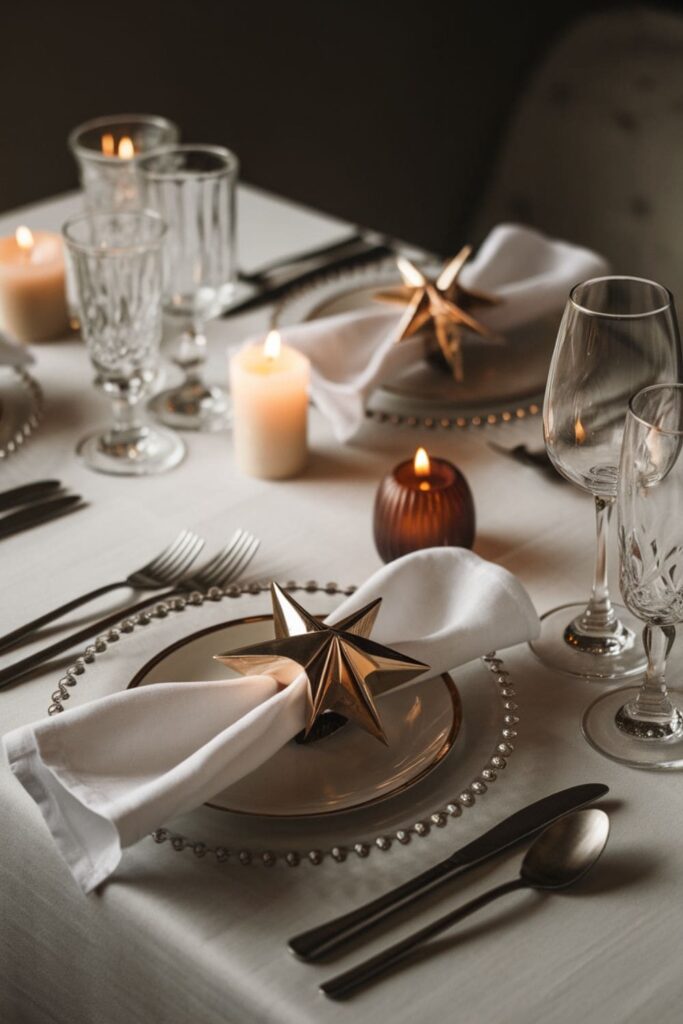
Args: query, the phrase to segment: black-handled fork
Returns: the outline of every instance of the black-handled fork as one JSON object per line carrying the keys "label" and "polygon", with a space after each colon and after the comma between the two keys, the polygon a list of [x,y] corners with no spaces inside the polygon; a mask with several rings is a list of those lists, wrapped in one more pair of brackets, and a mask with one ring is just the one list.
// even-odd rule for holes
{"label": "black-handled fork", "polygon": [[0,637],[0,652],[8,650],[30,636],[41,627],[50,623],[71,611],[99,597],[118,589],[127,587],[134,590],[153,591],[176,584],[188,571],[200,553],[205,542],[190,530],[183,530],[172,543],[157,556],[141,568],[133,572],[123,580],[104,585],[73,599]]}
{"label": "black-handled fork", "polygon": [[[260,542],[246,531],[237,530],[229,544],[193,575],[184,577],[176,586],[157,595],[154,600],[161,601],[196,590],[206,590],[212,587],[222,587],[233,581],[244,572],[256,553]],[[147,599],[130,606],[97,621],[0,671],[0,689],[19,680],[50,659],[93,637],[117,624],[127,617],[148,607],[151,601]]]}

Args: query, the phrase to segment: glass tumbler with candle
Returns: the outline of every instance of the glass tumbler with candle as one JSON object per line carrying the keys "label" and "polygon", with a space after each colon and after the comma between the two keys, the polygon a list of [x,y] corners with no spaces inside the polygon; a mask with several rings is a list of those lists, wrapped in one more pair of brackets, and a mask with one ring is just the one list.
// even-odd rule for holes
{"label": "glass tumbler with candle", "polygon": [[429,456],[424,448],[418,448],[414,458],[401,463],[382,479],[377,492],[374,509],[374,536],[376,548],[385,563],[416,550],[440,546],[455,546],[471,548],[475,537],[475,511],[471,491],[463,474],[447,460]]}
{"label": "glass tumbler with candle", "polygon": [[139,401],[147,394],[157,369],[162,328],[161,298],[162,288],[161,249],[165,232],[164,222],[156,213],[147,211],[112,214],[84,214],[73,217],[64,224],[63,233],[76,287],[82,333],[96,373],[96,384],[112,401],[115,421],[110,429],[90,435],[80,442],[77,451],[90,468],[103,472],[122,475],[145,475],[162,472],[176,465],[184,456],[185,446],[172,431],[143,424],[138,416]]}
{"label": "glass tumbler with candle", "polygon": [[68,316],[65,287],[65,265],[62,240],[58,234],[41,231],[32,231],[24,225],[20,225],[13,236],[0,238],[0,329],[15,339],[26,342],[42,341],[63,336],[68,332]]}
{"label": "glass tumbler with candle", "polygon": [[87,208],[91,212],[108,212],[139,209],[142,205],[137,164],[142,155],[161,146],[175,144],[181,135],[177,126],[165,118],[147,114],[125,114],[97,118],[80,125],[71,132],[68,143],[78,165]]}
{"label": "glass tumbler with candle", "polygon": [[544,432],[547,451],[556,469],[571,482],[594,497],[597,527],[597,549],[592,593],[588,603],[566,604],[543,615],[541,637],[530,646],[542,662],[566,672],[597,680],[617,679],[644,671],[646,656],[639,638],[639,623],[629,611],[612,603],[608,587],[607,564],[608,523],[616,499],[619,457],[629,397],[642,388],[659,381],[678,380],[681,370],[680,340],[672,296],[667,289],[652,281],[622,276],[593,279],[573,287],[565,308],[551,363],[544,400]]}
{"label": "glass tumbler with candle", "polygon": [[164,247],[164,309],[167,316],[178,324],[182,333],[173,351],[172,360],[185,376],[182,383],[155,396],[150,406],[157,417],[171,426],[182,429],[213,430],[225,428],[230,420],[228,395],[220,388],[205,383],[206,340],[204,330],[206,322],[216,316],[231,298],[235,279],[235,194],[239,160],[228,150],[218,146],[188,145],[168,147],[141,159],[139,165],[143,183],[146,206],[157,211],[169,225]]}

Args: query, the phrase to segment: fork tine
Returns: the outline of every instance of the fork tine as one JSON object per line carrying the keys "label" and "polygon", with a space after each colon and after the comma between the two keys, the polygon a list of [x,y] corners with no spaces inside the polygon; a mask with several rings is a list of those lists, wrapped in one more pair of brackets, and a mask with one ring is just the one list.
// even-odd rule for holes
{"label": "fork tine", "polygon": [[219,573],[215,574],[213,581],[214,585],[222,583],[224,579],[233,573],[235,565],[239,563],[246,546],[248,546],[252,538],[248,532],[243,532],[239,539],[238,543],[227,553],[228,557],[224,560]]}
{"label": "fork tine", "polygon": [[164,549],[147,564],[137,571],[139,573],[148,573],[155,574],[158,569],[162,568],[167,558],[173,554],[176,550],[190,535],[190,531],[184,528],[178,535],[173,542]]}
{"label": "fork tine", "polygon": [[178,563],[185,559],[188,553],[194,549],[197,539],[197,535],[190,531],[186,531],[186,535],[183,540],[175,549],[170,552],[156,570],[156,576],[163,580],[167,580],[175,575],[175,569]]}
{"label": "fork tine", "polygon": [[241,542],[244,532],[239,528],[233,535],[229,543],[216,554],[214,558],[204,565],[196,574],[198,580],[207,582],[209,585],[213,585],[221,573],[226,562],[232,557],[233,553],[238,547]]}
{"label": "fork tine", "polygon": [[248,542],[246,547],[241,553],[236,562],[231,566],[227,568],[220,581],[221,584],[225,584],[236,578],[244,572],[253,559],[260,545],[260,541],[251,535],[248,535]]}
{"label": "fork tine", "polygon": [[193,540],[187,551],[181,557],[177,558],[174,564],[167,572],[167,582],[174,582],[180,579],[186,572],[196,559],[204,546],[204,540],[193,534]]}
{"label": "fork tine", "polygon": [[191,531],[184,529],[178,536],[173,543],[166,548],[147,566],[129,575],[128,580],[132,582],[139,583],[144,586],[149,584],[155,587],[166,581],[168,568],[174,564],[176,559],[183,554],[192,543],[195,536]]}

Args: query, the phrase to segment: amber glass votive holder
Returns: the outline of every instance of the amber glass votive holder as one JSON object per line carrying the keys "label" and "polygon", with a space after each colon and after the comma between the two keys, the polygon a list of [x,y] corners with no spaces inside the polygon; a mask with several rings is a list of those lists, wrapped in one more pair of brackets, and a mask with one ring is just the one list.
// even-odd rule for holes
{"label": "amber glass votive holder", "polygon": [[377,550],[383,560],[388,562],[416,550],[440,546],[472,547],[475,535],[475,511],[471,491],[463,474],[447,460],[432,458],[427,461],[427,470],[420,473],[411,459],[398,465],[381,481],[376,496],[374,510],[374,537]]}

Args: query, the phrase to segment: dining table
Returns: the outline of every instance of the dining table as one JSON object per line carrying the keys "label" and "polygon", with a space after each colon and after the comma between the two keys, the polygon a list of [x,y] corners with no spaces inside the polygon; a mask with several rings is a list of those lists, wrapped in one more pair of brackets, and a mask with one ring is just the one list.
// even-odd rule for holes
{"label": "dining table", "polygon": [[[3,761],[0,767],[0,1020],[9,1024],[56,1022],[72,1024],[265,1024],[323,1024],[340,1021],[456,1021],[462,1024],[642,1024],[646,1019],[669,1024],[681,1019],[680,953],[683,923],[677,896],[683,849],[680,781],[675,772],[636,771],[604,759],[587,744],[581,732],[581,713],[606,685],[562,674],[542,665],[525,644],[503,652],[519,704],[519,724],[505,768],[467,811],[405,844],[352,851],[342,862],[252,863],[204,857],[146,838],[125,851],[119,868],[94,894],[83,895],[60,858],[39,812]],[[184,434],[188,455],[175,470],[150,478],[116,477],[94,473],[80,463],[74,449],[83,432],[108,419],[107,401],[93,386],[93,370],[82,341],[76,336],[33,346],[33,373],[44,393],[43,421],[18,452],[0,462],[0,490],[48,477],[59,479],[88,503],[84,509],[0,542],[0,627],[5,633],[58,603],[140,566],[187,526],[217,549],[240,526],[262,541],[246,579],[333,583],[343,589],[360,583],[381,565],[372,536],[373,501],[381,477],[420,447],[457,465],[469,481],[476,510],[475,552],[507,568],[523,582],[539,612],[589,595],[593,555],[593,505],[586,495],[488,446],[543,448],[541,415],[464,428],[368,420],[351,443],[341,445],[315,407],[310,411],[310,457],[306,471],[293,480],[267,481],[239,473],[229,431]],[[305,964],[286,948],[289,937],[359,905],[436,863],[511,813],[551,792],[585,782],[605,782],[612,831],[606,851],[591,875],[567,894],[514,893],[430,943],[418,957],[345,1002],[331,1002],[317,989],[321,982],[464,901],[516,875],[522,850],[509,851],[413,909],[361,947],[325,964]],[[247,185],[238,187],[239,263],[245,269],[346,236],[349,224]],[[69,654],[0,692],[0,733],[45,717]],[[247,338],[263,338],[270,326],[269,306],[209,323],[207,380],[227,383],[229,355]],[[74,192],[0,216],[0,234],[12,233],[18,224],[55,231],[83,200]],[[131,596],[123,593],[71,614],[70,626],[93,611],[111,611]],[[612,587],[618,592],[614,531],[610,544]],[[10,652],[0,656],[0,668],[13,660]]]}

